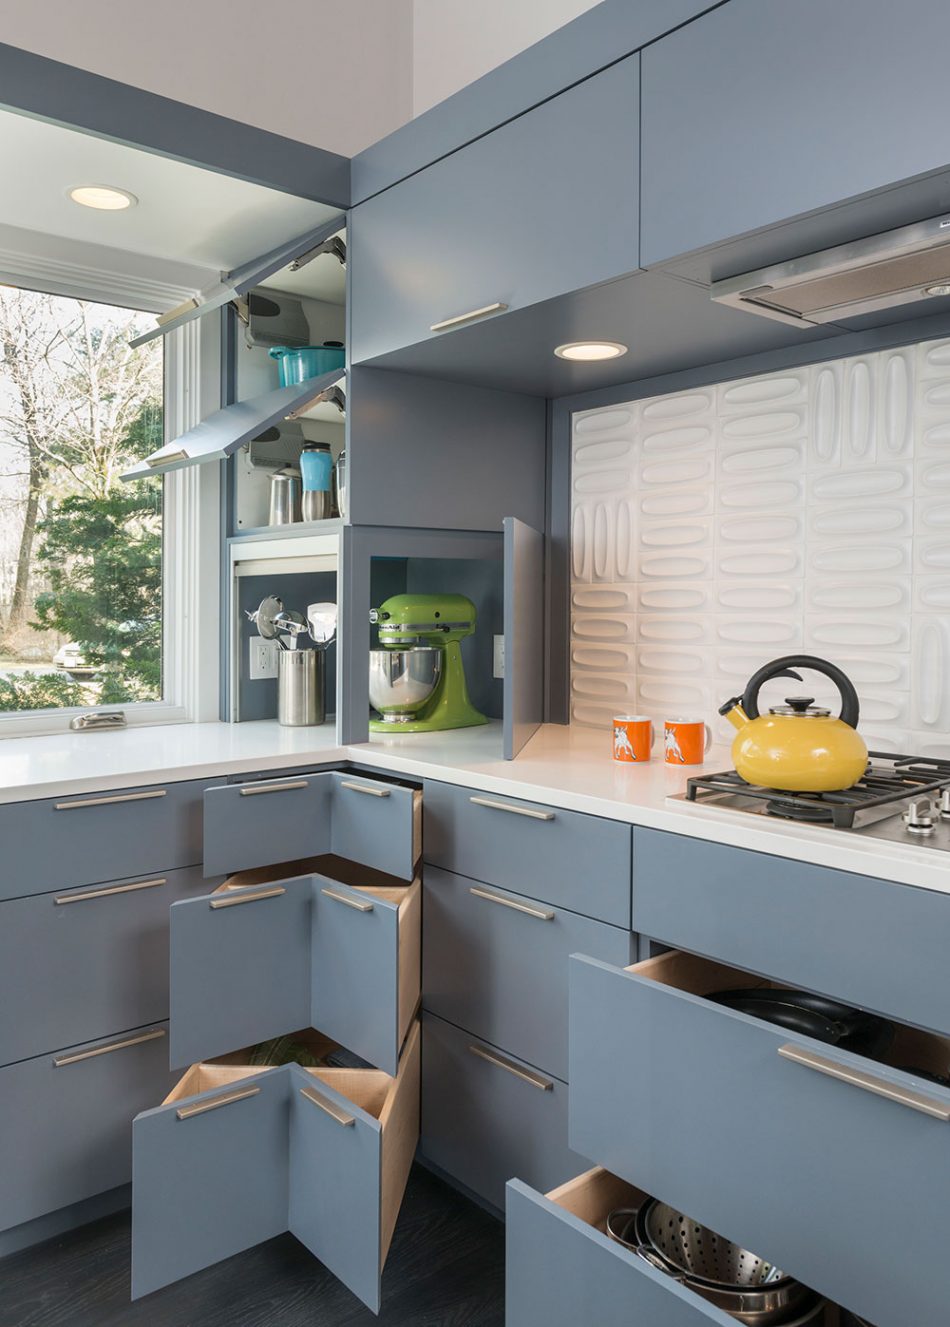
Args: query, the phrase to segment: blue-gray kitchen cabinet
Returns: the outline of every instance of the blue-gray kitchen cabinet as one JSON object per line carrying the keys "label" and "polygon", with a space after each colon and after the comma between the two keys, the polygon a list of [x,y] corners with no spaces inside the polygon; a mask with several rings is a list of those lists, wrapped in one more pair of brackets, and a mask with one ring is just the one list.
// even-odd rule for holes
{"label": "blue-gray kitchen cabinet", "polygon": [[166,1019],[169,1011],[168,909],[173,902],[197,895],[207,888],[199,866],[143,877],[24,897],[0,903],[0,970],[3,985],[0,1000],[0,1064],[7,1064],[49,1050]]}
{"label": "blue-gray kitchen cabinet", "polygon": [[725,1236],[775,1261],[790,1274],[882,1327],[944,1322],[950,1286],[943,1222],[950,1175],[950,1089],[920,1078],[913,1069],[947,1072],[950,1044],[930,1034],[902,1031],[888,1059],[906,1070],[874,1062],[712,1003],[705,995],[762,980],[695,956],[671,951],[626,971],[578,955],[571,959],[570,1140],[574,1148]]}
{"label": "blue-gray kitchen cabinet", "polygon": [[[523,895],[497,889],[465,877],[427,866],[424,877],[424,1003],[427,1010],[565,1082],[568,1076],[568,957],[577,951],[623,967],[633,961],[635,940],[630,932]],[[577,904],[583,906],[583,890],[577,889]]]}
{"label": "blue-gray kitchen cabinet", "polygon": [[331,777],[333,786],[330,852],[335,856],[405,879],[412,879],[415,866],[421,855],[422,795],[420,789],[349,771],[334,773]]}
{"label": "blue-gray kitchen cabinet", "polygon": [[421,1151],[424,1157],[497,1209],[503,1209],[506,1181],[517,1176],[543,1191],[560,1183],[583,1168],[583,1159],[569,1150],[567,1139],[567,1085],[443,1020],[425,1012],[423,1016],[423,1078]]}
{"label": "blue-gray kitchen cabinet", "polygon": [[351,259],[351,361],[359,364],[389,351],[452,332],[453,327],[611,279],[638,268],[638,178],[639,56],[632,55],[355,207],[348,228]]}
{"label": "blue-gray kitchen cabinet", "polygon": [[633,924],[637,931],[664,943],[703,954],[936,1031],[950,1033],[950,983],[947,979],[947,955],[950,950],[950,898],[947,894],[706,841],[637,827],[634,831]]}
{"label": "blue-gray kitchen cabinet", "polygon": [[167,1092],[174,1081],[168,1070],[166,1024],[159,1024],[26,1059],[0,1069],[0,1229],[5,1230],[127,1183],[131,1174],[131,1117]]}
{"label": "blue-gray kitchen cabinet", "polygon": [[425,862],[592,917],[622,928],[630,927],[631,871],[631,831],[629,825],[526,800],[428,780],[424,788]]}
{"label": "blue-gray kitchen cabinet", "polygon": [[671,257],[948,166],[950,154],[944,123],[945,48],[950,37],[950,13],[940,0],[910,0],[897,12],[889,0],[731,0],[644,49],[642,56],[641,264],[647,268]]}
{"label": "blue-gray kitchen cabinet", "polygon": [[0,806],[0,840],[5,845],[0,870],[0,900],[14,898],[194,865],[202,861],[202,794],[205,784],[193,781],[60,797]]}

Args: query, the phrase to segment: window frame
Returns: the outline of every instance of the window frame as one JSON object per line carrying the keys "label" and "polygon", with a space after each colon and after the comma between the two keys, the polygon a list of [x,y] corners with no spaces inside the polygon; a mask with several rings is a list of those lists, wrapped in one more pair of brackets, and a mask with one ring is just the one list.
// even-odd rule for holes
{"label": "window frame", "polygon": [[[219,716],[220,575],[222,466],[208,463],[164,476],[162,532],[163,610],[162,699],[119,705],[73,707],[0,713],[0,738],[67,733],[74,718],[85,714],[122,712],[129,728],[217,720]],[[222,319],[212,314],[167,333],[164,343],[164,437],[169,442],[221,405]],[[84,299],[156,314],[195,295],[197,291],[137,276],[127,280],[113,270],[102,272],[6,252],[0,254],[0,282],[67,298]]]}

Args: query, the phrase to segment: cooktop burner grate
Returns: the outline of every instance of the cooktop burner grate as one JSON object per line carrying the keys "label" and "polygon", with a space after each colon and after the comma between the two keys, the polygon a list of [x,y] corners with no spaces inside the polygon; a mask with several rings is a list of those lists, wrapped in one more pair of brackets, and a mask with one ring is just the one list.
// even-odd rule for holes
{"label": "cooktop burner grate", "polygon": [[776,817],[808,824],[823,824],[845,829],[851,829],[859,812],[876,811],[884,815],[891,806],[895,814],[909,798],[939,792],[950,786],[950,760],[869,752],[870,760],[864,777],[852,787],[843,791],[820,793],[795,793],[749,784],[734,770],[708,775],[693,776],[687,782],[686,801],[699,801],[727,795],[763,801],[767,813]]}

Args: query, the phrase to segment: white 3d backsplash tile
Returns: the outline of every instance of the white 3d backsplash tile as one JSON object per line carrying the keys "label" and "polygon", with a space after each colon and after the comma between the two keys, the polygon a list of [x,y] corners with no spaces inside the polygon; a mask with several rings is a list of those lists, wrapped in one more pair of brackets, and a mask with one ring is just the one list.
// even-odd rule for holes
{"label": "white 3d backsplash tile", "polygon": [[[677,713],[705,717],[724,740],[734,731],[715,712],[761,664],[778,655],[803,651],[831,659],[851,674],[862,702],[862,730],[874,749],[950,755],[950,341],[943,340],[576,414],[573,429],[571,720],[587,726],[606,726],[617,712],[644,712],[659,720]],[[814,689],[821,703],[834,703],[834,690],[820,678]],[[795,683],[777,683],[762,699],[773,702]]]}

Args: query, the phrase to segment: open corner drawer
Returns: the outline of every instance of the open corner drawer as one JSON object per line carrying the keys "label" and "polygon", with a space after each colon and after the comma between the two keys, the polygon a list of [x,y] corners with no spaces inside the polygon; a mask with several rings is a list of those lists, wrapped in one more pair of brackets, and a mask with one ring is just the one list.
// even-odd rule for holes
{"label": "open corner drawer", "polygon": [[133,1298],[137,1298],[288,1230],[374,1312],[379,1312],[381,1278],[419,1135],[420,1039],[417,1023],[411,1029],[395,1078],[377,1070],[289,1065],[265,1069],[224,1062],[192,1065],[162,1105],[137,1116],[133,1125]]}
{"label": "open corner drawer", "polygon": [[278,858],[285,863],[328,853],[403,880],[412,880],[422,853],[422,790],[392,776],[332,770],[269,778],[257,778],[210,787],[204,793],[204,875],[220,875],[266,866]]}
{"label": "open corner drawer", "polygon": [[[639,1208],[648,1195],[604,1169],[594,1168],[543,1196],[517,1179],[507,1185],[506,1327],[575,1327],[586,1322],[602,1327],[735,1327],[736,1319],[606,1235],[607,1216],[617,1208]],[[836,1307],[820,1299],[792,1321],[785,1319],[785,1327],[839,1327],[840,1316]]]}
{"label": "open corner drawer", "polygon": [[[927,1078],[950,1068],[950,1042],[933,1034],[899,1026],[884,1063],[828,1045],[705,998],[727,989],[770,984],[760,977],[675,950],[626,969],[576,955],[570,959],[570,1146],[743,1246],[757,1250],[824,1295],[881,1327],[944,1322],[950,1290],[950,1267],[945,1252],[946,1195],[950,1190],[950,1089]],[[914,1268],[912,1276],[895,1276],[894,1268]]]}
{"label": "open corner drawer", "polygon": [[421,882],[405,883],[333,856],[235,875],[212,893],[174,903],[170,909],[171,1018],[170,1063],[178,1068],[307,1026],[316,1027],[355,1054],[388,1073],[395,1074],[401,1049],[420,999],[421,923]]}

